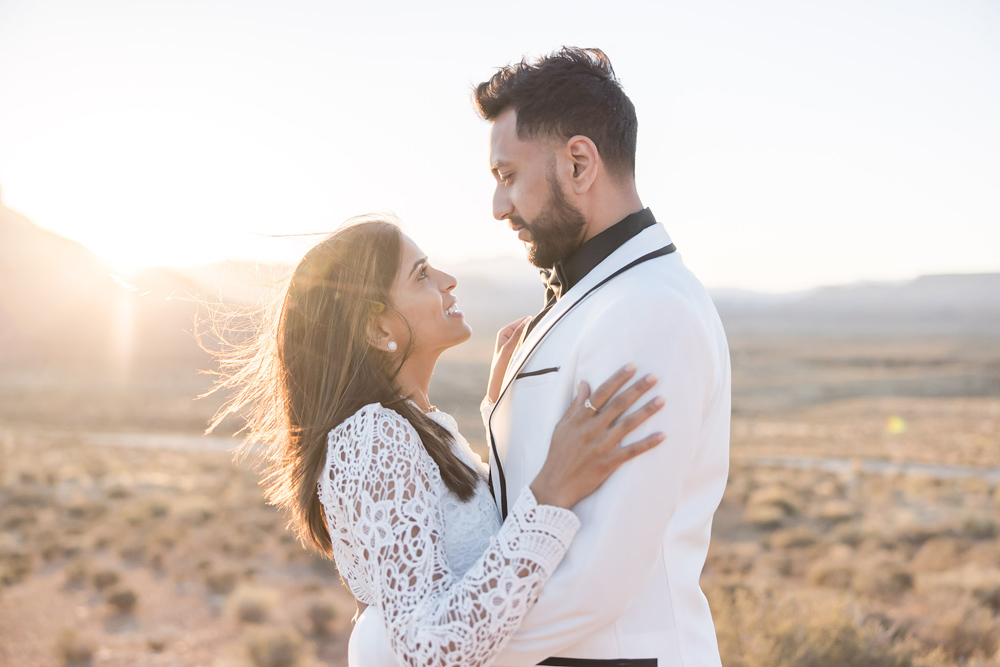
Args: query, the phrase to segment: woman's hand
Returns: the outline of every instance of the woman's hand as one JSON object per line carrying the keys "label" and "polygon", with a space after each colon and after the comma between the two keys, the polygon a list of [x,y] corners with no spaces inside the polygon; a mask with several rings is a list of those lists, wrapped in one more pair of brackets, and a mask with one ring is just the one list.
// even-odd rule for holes
{"label": "woman's hand", "polygon": [[[567,411],[554,430],[548,455],[542,468],[530,486],[539,503],[569,508],[594,491],[622,464],[661,443],[667,436],[658,432],[626,447],[618,446],[622,439],[660,409],[665,401],[660,397],[655,397],[633,413],[619,420],[625,411],[656,383],[657,379],[651,374],[640,379],[611,401],[611,397],[637,372],[635,366],[630,364],[621,369],[591,394],[587,383],[581,381],[580,390]],[[588,398],[592,407],[587,407]]]}
{"label": "woman's hand", "polygon": [[506,370],[515,349],[520,339],[523,328],[531,318],[524,317],[504,327],[498,332],[488,386],[487,395],[490,401],[494,403],[498,400],[500,390]]}

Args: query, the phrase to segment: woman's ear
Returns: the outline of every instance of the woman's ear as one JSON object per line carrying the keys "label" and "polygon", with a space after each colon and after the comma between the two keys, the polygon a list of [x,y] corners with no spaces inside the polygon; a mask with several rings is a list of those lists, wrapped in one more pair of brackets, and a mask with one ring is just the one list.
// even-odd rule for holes
{"label": "woman's ear", "polygon": [[602,165],[596,145],[591,139],[583,135],[575,135],[567,141],[566,150],[572,170],[571,184],[574,191],[578,194],[582,194],[588,191],[596,179]]}
{"label": "woman's ear", "polygon": [[393,331],[390,325],[389,316],[383,305],[381,308],[375,308],[376,313],[371,316],[368,321],[366,334],[370,345],[383,352],[394,352],[398,346],[394,339]]}

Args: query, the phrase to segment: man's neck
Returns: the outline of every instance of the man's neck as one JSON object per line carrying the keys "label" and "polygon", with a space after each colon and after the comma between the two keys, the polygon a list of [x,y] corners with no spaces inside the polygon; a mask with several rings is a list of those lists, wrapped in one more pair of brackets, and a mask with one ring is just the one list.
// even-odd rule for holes
{"label": "man's neck", "polygon": [[587,219],[587,228],[582,242],[585,242],[619,222],[628,216],[645,208],[640,199],[633,183],[628,187],[607,191],[604,196],[596,198],[589,208]]}

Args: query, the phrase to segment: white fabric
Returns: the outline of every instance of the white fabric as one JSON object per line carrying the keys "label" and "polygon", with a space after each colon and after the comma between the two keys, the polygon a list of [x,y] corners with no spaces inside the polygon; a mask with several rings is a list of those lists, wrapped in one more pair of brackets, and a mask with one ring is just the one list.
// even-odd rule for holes
{"label": "white fabric", "polygon": [[[447,489],[433,460],[429,457],[412,425],[396,412],[375,403],[364,407],[329,433],[326,465],[318,486],[331,535],[335,562],[348,587],[361,602],[370,604],[353,631],[349,649],[349,667],[386,667],[394,665],[471,667],[490,664],[522,619],[565,552],[580,524],[570,510],[537,504],[529,488],[520,494],[502,527],[491,494],[482,478],[469,502],[463,502]],[[430,413],[430,417],[452,432],[456,455],[485,476],[486,466],[457,431],[455,421],[446,413]]]}
{"label": "white fabric", "polygon": [[[727,478],[731,388],[729,352],[723,328],[708,293],[684,265],[678,252],[636,265],[581,300],[584,293],[623,266],[671,242],[665,230],[657,223],[629,240],[569,290],[536,326],[513,356],[496,406],[482,405],[504,475],[509,503],[534,478],[546,458],[553,429],[573,398],[582,379],[594,389],[625,363],[638,364],[637,377],[652,371],[660,380],[646,398],[662,394],[666,406],[625,440],[627,444],[659,430],[668,437],[661,445],[619,468],[596,492],[573,507],[582,525],[561,565],[546,584],[541,596],[496,660],[498,666],[531,665],[553,656],[596,659],[657,658],[659,667],[718,666],[720,661],[711,612],[698,583],[708,549],[713,515],[721,499]],[[494,489],[500,498],[499,467],[491,460]]]}

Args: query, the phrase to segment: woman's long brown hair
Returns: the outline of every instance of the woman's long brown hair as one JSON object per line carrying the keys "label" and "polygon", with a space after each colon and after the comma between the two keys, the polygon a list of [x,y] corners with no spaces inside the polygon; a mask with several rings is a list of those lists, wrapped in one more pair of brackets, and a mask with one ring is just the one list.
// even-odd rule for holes
{"label": "woman's long brown hair", "polygon": [[220,365],[219,379],[212,391],[229,390],[236,392],[213,418],[209,432],[229,415],[240,414],[246,417],[245,438],[241,453],[255,452],[268,501],[286,510],[292,527],[301,541],[330,557],[332,544],[316,488],[326,460],[328,433],[364,406],[376,402],[401,414],[415,427],[426,450],[438,466],[446,486],[465,501],[472,497],[478,475],[453,454],[451,434],[402,397],[395,379],[410,347],[390,354],[374,347],[368,337],[373,318],[392,307],[391,289],[399,268],[403,236],[392,218],[368,216],[351,220],[310,250],[291,275],[283,299],[266,314],[249,342],[225,342],[217,355]]}

